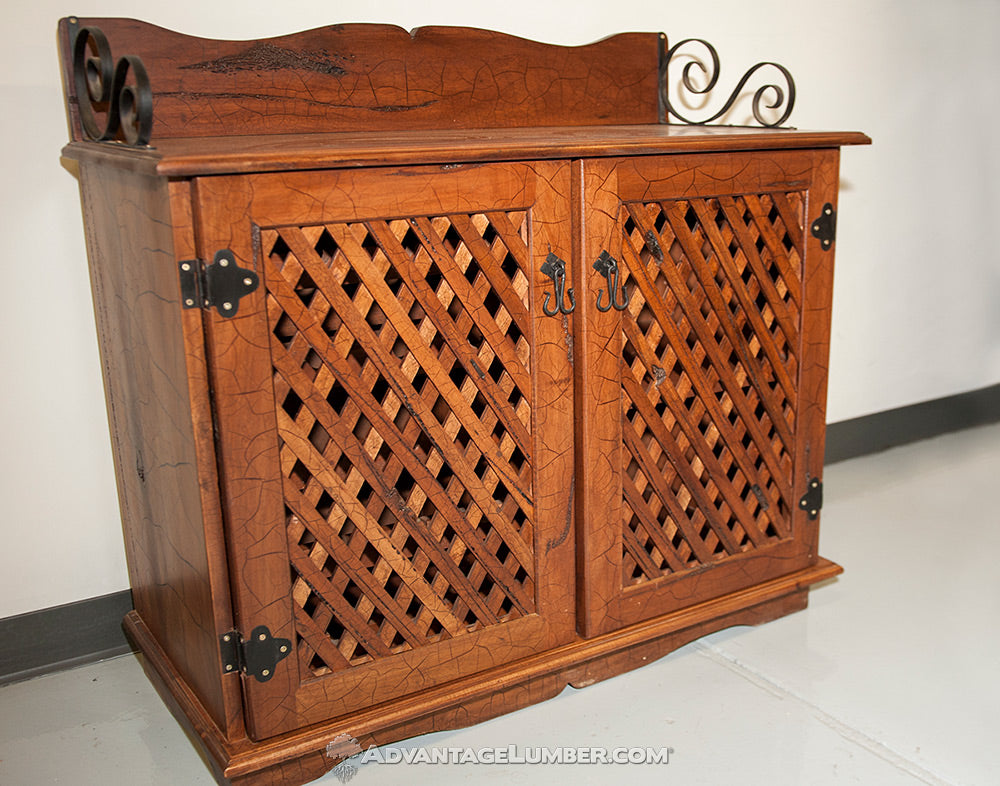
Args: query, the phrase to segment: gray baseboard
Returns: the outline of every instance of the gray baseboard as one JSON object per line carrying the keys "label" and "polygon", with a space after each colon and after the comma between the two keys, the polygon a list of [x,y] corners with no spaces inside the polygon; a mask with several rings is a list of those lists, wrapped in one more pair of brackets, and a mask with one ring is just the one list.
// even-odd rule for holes
{"label": "gray baseboard", "polygon": [[827,464],[875,453],[894,447],[952,432],[1000,421],[1000,384],[989,387],[835,423],[829,424],[827,429],[825,459]]}
{"label": "gray baseboard", "polygon": [[[0,620],[0,685],[126,653],[132,650],[121,629],[122,618],[132,607],[131,592],[127,591],[24,614]],[[836,423],[828,425],[825,459],[828,464],[873,453],[933,436],[1000,421],[1000,384],[983,389]]]}
{"label": "gray baseboard", "polygon": [[125,638],[121,625],[124,615],[133,608],[131,592],[127,590],[120,592],[6,618],[0,620],[0,685],[18,681],[128,652],[132,649]]}

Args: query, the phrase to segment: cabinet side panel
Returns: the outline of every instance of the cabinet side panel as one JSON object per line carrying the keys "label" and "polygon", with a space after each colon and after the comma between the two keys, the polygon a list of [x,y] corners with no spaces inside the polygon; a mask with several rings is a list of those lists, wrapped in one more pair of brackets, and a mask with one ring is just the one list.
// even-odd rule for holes
{"label": "cabinet side panel", "polygon": [[185,341],[166,181],[81,163],[80,179],[94,302],[129,572],[136,610],[185,679],[221,726],[224,716],[199,480],[199,465],[192,424]]}
{"label": "cabinet side panel", "polygon": [[[811,478],[822,478],[825,446],[826,412],[834,264],[835,240],[826,248],[810,228],[822,216],[827,205],[835,212],[837,207],[839,150],[823,150],[813,152],[814,165],[806,212],[805,257],[803,263],[803,298],[808,307],[804,310],[800,354],[802,361],[799,380],[800,407],[794,499],[799,500],[805,495]],[[806,542],[810,559],[816,559],[818,543],[818,516],[810,519],[810,512],[796,507],[794,521],[797,536]]]}

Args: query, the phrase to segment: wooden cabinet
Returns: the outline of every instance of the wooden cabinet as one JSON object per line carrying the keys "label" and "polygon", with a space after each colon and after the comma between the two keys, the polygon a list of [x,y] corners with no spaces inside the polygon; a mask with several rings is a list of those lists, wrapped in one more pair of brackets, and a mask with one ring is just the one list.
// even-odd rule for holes
{"label": "wooden cabinet", "polygon": [[[571,50],[483,32],[435,27],[412,35],[383,26],[340,26],[262,42],[203,42],[129,20],[71,20],[60,26],[73,140],[65,151],[79,172],[135,610],[125,621],[167,703],[201,740],[220,782],[303,783],[362,745],[475,722],[624,671],[722,626],[761,622],[805,606],[807,586],[840,571],[816,554],[829,327],[838,146],[868,141],[860,134],[678,128],[661,123],[662,36],[632,34]],[[134,60],[121,94],[83,96],[73,66],[101,70],[98,29],[147,65],[154,113],[150,145],[116,143],[113,113],[102,117],[109,141],[85,140],[86,121],[117,104],[142,108],[146,88]],[[125,112],[126,139],[145,133]],[[603,78],[581,86],[583,70]]]}

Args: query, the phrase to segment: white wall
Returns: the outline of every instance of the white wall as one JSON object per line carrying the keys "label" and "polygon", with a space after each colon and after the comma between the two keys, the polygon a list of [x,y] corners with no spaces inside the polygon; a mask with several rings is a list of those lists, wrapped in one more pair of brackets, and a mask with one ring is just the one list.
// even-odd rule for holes
{"label": "white wall", "polygon": [[668,3],[650,0],[581,3],[577,0],[512,0],[491,4],[436,0],[269,3],[191,0],[145,3],[92,0],[74,8],[48,0],[10,4],[0,79],[0,155],[4,298],[0,315],[3,427],[0,484],[0,617],[116,591],[127,586],[92,313],[76,180],[59,165],[59,150],[67,139],[55,43],[56,19],[72,13],[100,16],[134,16],[188,33],[222,38],[256,38],[337,22],[392,22],[408,28],[432,23],[479,26],[555,43],[582,44],[622,30],[663,30],[673,39],[698,35],[714,42],[723,61],[723,84],[730,86],[746,67],[760,59],[775,59],[791,68],[800,94],[792,122],[802,128],[864,130],[874,138],[874,147],[845,149],[843,156],[829,414],[835,421],[1000,382],[1000,267],[995,234],[1000,214],[1000,149],[994,137],[1000,125],[1000,94],[991,83],[1000,71],[1000,2],[860,1],[828,2],[774,0]]}

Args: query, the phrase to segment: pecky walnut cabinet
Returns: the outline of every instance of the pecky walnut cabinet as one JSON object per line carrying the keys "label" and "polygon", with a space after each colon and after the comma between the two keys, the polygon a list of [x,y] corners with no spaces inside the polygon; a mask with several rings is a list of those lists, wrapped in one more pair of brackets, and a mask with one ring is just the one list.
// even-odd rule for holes
{"label": "pecky walnut cabinet", "polygon": [[839,146],[868,142],[862,134],[668,125],[667,40],[656,34],[622,34],[583,48],[551,46],[479,30],[346,25],[256,42],[208,41],[131,20],[70,18],[59,27],[72,140],[63,152],[78,168],[134,606],[124,623],[166,701],[202,742],[220,782],[294,785],[317,777],[360,746],[476,722],[634,668],[712,630],[768,620],[806,606],[807,586],[840,571],[817,553]]}

